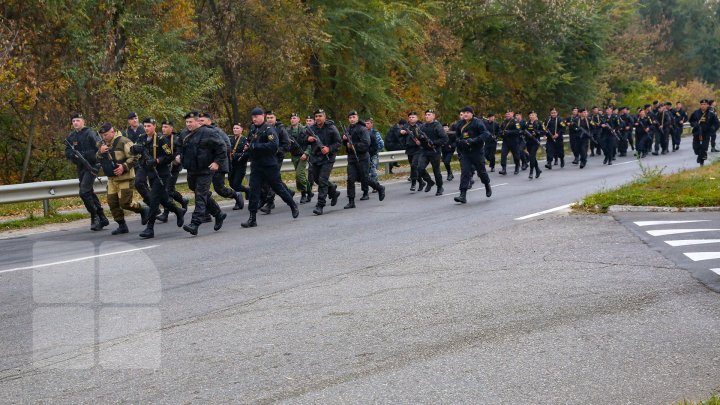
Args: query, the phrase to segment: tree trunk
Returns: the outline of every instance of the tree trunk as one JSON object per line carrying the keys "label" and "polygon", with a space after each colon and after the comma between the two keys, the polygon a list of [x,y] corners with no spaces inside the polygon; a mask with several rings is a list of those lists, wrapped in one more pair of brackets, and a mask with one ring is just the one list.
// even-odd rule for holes
{"label": "tree trunk", "polygon": [[37,115],[39,101],[36,101],[31,112],[30,117],[30,122],[28,126],[28,136],[26,150],[22,168],[21,179],[20,183],[24,183],[28,173],[29,165],[30,160],[32,152],[32,144],[36,127]]}

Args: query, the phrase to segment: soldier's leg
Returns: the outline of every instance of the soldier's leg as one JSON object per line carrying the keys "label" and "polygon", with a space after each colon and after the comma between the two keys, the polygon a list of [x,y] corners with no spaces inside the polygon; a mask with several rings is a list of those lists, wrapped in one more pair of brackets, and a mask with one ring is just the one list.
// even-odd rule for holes
{"label": "soldier's leg", "polygon": [[274,192],[276,194],[291,208],[296,208],[297,206],[292,197],[292,196],[287,187],[282,181],[280,171],[280,166],[276,167],[268,167],[264,174],[266,182]]}
{"label": "soldier's leg", "polygon": [[579,146],[579,155],[580,163],[582,166],[586,165],[587,161],[587,156],[589,139],[586,137],[584,137],[580,139]]}
{"label": "soldier's leg", "polygon": [[147,176],[144,169],[138,165],[135,169],[135,175],[134,184],[135,188],[145,203],[149,205],[149,189],[147,180]]}
{"label": "soldier's leg", "polygon": [[323,175],[327,172],[326,167],[327,165],[320,164],[322,165],[313,165],[313,169],[315,180],[318,185],[318,200],[317,205],[324,208],[329,190],[330,183],[329,180],[329,172],[327,176]]}
{"label": "soldier's leg", "polygon": [[93,183],[95,182],[95,178],[90,172],[83,170],[78,171],[79,185],[79,195],[86,209],[91,216],[92,217],[96,217],[98,213],[97,210],[97,205],[95,201],[96,196],[95,196],[93,188]]}
{"label": "soldier's leg", "polygon": [[424,182],[429,184],[433,182],[427,170],[428,162],[429,164],[429,159],[425,151],[418,152],[417,161],[417,167],[418,175]]}
{"label": "soldier's leg", "polygon": [[352,202],[355,198],[355,182],[358,180],[359,172],[358,162],[348,162],[347,171],[347,188],[346,190],[348,199]]}
{"label": "soldier's leg", "polygon": [[461,191],[465,191],[470,188],[470,183],[472,179],[474,172],[474,168],[472,160],[469,153],[463,153],[460,157],[461,175],[459,188]]}
{"label": "soldier's leg", "polygon": [[507,160],[507,156],[510,150],[510,147],[509,142],[507,139],[503,141],[503,144],[501,148],[501,155],[500,160],[501,166],[503,171],[506,170]]}
{"label": "soldier's leg", "polygon": [[452,171],[451,164],[453,155],[455,151],[455,147],[451,149],[443,148],[442,153],[443,157],[443,161],[448,177],[452,178]]}
{"label": "soldier's leg", "polygon": [[225,185],[225,173],[215,172],[212,176],[212,183],[214,191],[219,195],[225,198],[235,198],[235,190],[230,188]]}
{"label": "soldier's leg", "polygon": [[482,184],[489,186],[490,184],[490,179],[485,166],[485,160],[483,154],[477,154],[472,160],[472,164]]}
{"label": "soldier's leg", "polygon": [[441,160],[440,154],[435,154],[431,156],[430,155],[429,159],[432,169],[435,182],[439,191],[443,186],[443,182],[442,173],[440,165],[440,158]]}
{"label": "soldier's leg", "polygon": [[710,135],[710,142],[712,149],[713,153],[717,151],[716,146],[716,140],[717,134],[718,133],[714,132]]}
{"label": "soldier's leg", "polygon": [[261,205],[262,187],[264,183],[264,179],[261,172],[260,168],[251,171],[249,181],[249,205],[248,209],[250,213],[257,213]]}
{"label": "soldier's leg", "polygon": [[[380,190],[382,187],[377,179],[370,178],[369,173],[369,167],[371,163],[369,159],[359,160],[358,165],[359,169],[360,181],[365,183],[367,187],[371,187],[375,190]],[[439,162],[438,167],[439,169]]]}
{"label": "soldier's leg", "polygon": [[124,222],[124,212],[121,206],[120,195],[119,196],[120,190],[117,183],[113,180],[109,179],[107,185],[107,200],[110,211],[114,221],[120,223]]}

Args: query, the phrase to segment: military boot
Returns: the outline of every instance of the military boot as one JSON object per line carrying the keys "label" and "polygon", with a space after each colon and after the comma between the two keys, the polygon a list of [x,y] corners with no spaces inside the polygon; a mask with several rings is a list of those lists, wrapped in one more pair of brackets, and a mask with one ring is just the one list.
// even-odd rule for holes
{"label": "military boot", "polygon": [[339,191],[335,190],[333,195],[331,198],[331,206],[335,206],[337,203],[338,199],[341,194]]}
{"label": "military boot", "polygon": [[244,202],[243,198],[242,193],[238,192],[235,193],[235,198],[236,202],[233,208],[233,210],[240,210],[244,208]]}
{"label": "military boot", "polygon": [[299,216],[300,212],[298,206],[298,205],[293,202],[293,205],[290,206],[292,215],[293,218],[297,218]]}
{"label": "military boot", "polygon": [[492,193],[492,191],[491,187],[489,183],[485,183],[487,184],[484,184],[486,192],[486,197],[491,197]]}
{"label": "military boot", "polygon": [[222,227],[223,223],[227,216],[228,215],[222,212],[219,212],[215,217],[215,222],[214,229],[215,231],[219,231]]}
{"label": "military boot", "polygon": [[189,203],[189,199],[184,197],[183,196],[181,204],[183,208],[187,210],[187,208]]}
{"label": "military boot", "polygon": [[323,206],[317,205],[313,211],[314,214],[317,215],[322,215],[323,213]]}
{"label": "military boot", "polygon": [[414,181],[412,181],[410,189],[410,191],[416,191],[416,182]]}
{"label": "military boot", "polygon": [[102,227],[109,226],[110,223],[107,217],[105,216],[103,211],[101,209],[98,213],[98,217],[101,225]]}
{"label": "military boot", "polygon": [[379,201],[383,201],[385,198],[385,193],[386,189],[384,185],[383,187],[382,184],[378,190],[379,197]]}
{"label": "military boot", "polygon": [[361,201],[365,201],[370,199],[369,196],[370,195],[366,192],[364,192],[360,199]]}
{"label": "military boot", "polygon": [[519,169],[518,165],[515,166],[514,175],[520,174],[519,173],[520,169]]}
{"label": "military boot", "polygon": [[142,238],[145,239],[154,237],[154,223],[150,222],[149,224],[148,222],[146,229],[138,235]]}
{"label": "military boot", "polygon": [[129,230],[125,221],[123,219],[122,221],[118,221],[118,228],[112,231],[111,234],[114,235],[125,234],[129,232]]}
{"label": "military boot", "polygon": [[197,235],[198,233],[199,224],[195,223],[191,223],[183,226],[183,230],[184,230],[193,235]]}
{"label": "military boot", "polygon": [[182,208],[178,207],[174,213],[175,213],[176,217],[176,223],[178,227],[182,227],[184,223],[184,217],[187,211],[185,208]]}
{"label": "military boot", "polygon": [[249,219],[245,222],[241,223],[241,227],[246,228],[252,227],[256,227],[257,226],[256,217],[256,212],[250,212],[249,217]]}
{"label": "military boot", "polygon": [[356,208],[354,201],[354,198],[349,198],[349,200],[348,204],[344,206],[344,209],[349,209]]}
{"label": "military boot", "polygon": [[301,204],[305,204],[307,201],[306,199],[307,193],[302,191],[301,196],[299,203]]}
{"label": "military boot", "polygon": [[460,191],[460,195],[454,198],[454,201],[465,204],[467,202],[466,198],[466,194],[467,190],[465,189],[464,189]]}
{"label": "military boot", "polygon": [[169,211],[166,209],[165,208],[161,214],[156,216],[156,221],[162,223],[166,223],[168,220]]}
{"label": "military boot", "polygon": [[93,231],[100,231],[104,228],[103,227],[98,216],[93,216],[91,220],[91,228],[89,228]]}
{"label": "military boot", "polygon": [[141,215],[141,223],[142,225],[146,225],[148,223],[150,215],[150,210],[148,206],[145,206],[141,208],[140,217]]}
{"label": "military boot", "polygon": [[497,173],[501,175],[505,175],[507,174],[506,167],[507,166],[503,165],[502,164],[501,169],[501,170]]}

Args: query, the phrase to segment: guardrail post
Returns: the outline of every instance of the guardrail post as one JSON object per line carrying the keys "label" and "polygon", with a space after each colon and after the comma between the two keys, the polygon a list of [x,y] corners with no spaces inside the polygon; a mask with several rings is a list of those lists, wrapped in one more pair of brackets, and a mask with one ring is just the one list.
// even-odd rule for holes
{"label": "guardrail post", "polygon": [[385,163],[384,166],[385,173],[384,174],[386,175],[390,173],[390,171],[392,163],[388,162],[389,163]]}
{"label": "guardrail post", "polygon": [[42,200],[42,201],[44,217],[48,217],[50,212],[49,201],[49,199],[46,199]]}

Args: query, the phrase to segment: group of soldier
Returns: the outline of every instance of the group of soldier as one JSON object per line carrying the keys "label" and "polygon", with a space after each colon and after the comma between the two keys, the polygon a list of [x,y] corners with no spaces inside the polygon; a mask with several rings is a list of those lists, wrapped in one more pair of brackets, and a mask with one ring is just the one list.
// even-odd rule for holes
{"label": "group of soldier", "polygon": [[[139,235],[143,238],[153,238],[155,222],[168,222],[169,212],[175,215],[177,226],[196,236],[201,223],[214,221],[214,230],[220,230],[226,217],[210,192],[211,185],[219,196],[235,199],[234,210],[244,209],[244,197],[249,200],[249,219],[240,225],[245,228],[257,226],[257,211],[269,214],[275,207],[274,200],[277,195],[290,207],[293,219],[299,215],[298,205],[293,198],[295,193],[280,178],[284,157],[289,154],[295,170],[295,189],[301,194],[299,204],[311,202],[314,197],[313,186],[317,184],[317,200],[313,213],[321,216],[328,201],[335,206],[341,193],[330,178],[337,154],[343,145],[347,152],[347,209],[355,208],[355,183],[359,182],[363,193],[359,200],[368,200],[371,188],[381,202],[385,197],[385,189],[377,178],[378,153],[382,150],[405,150],[410,164],[410,190],[430,192],[436,186],[436,196],[444,193],[441,161],[447,172],[446,181],[454,180],[451,163],[456,151],[461,169],[460,192],[454,201],[465,204],[475,173],[484,185],[487,197],[493,195],[486,165],[495,172],[497,144],[502,141],[499,175],[507,175],[507,154],[513,154],[514,175],[529,168],[529,179],[539,179],[541,172],[537,154],[544,147],[547,158],[546,169],[565,166],[565,137],[567,133],[574,164],[584,169],[590,156],[604,156],[604,164],[611,165],[617,156],[626,156],[630,147],[638,158],[668,153],[679,149],[683,126],[688,122],[692,128],[694,151],[701,166],[706,159],[709,146],[716,152],[716,132],[720,127],[713,100],[702,99],[699,108],[689,116],[681,103],[652,103],[639,108],[631,115],[628,107],[597,109],[574,108],[570,117],[562,118],[554,108],[543,121],[532,110],[525,121],[521,113],[507,110],[501,122],[491,112],[482,118],[476,117],[472,107],[461,108],[457,122],[444,125],[438,121],[434,109],[425,110],[422,122],[414,110],[390,128],[384,140],[370,119],[361,121],[356,111],[348,112],[346,125],[329,120],[325,111],[320,108],[302,124],[300,114],[291,114],[289,127],[282,124],[274,112],[255,107],[250,113],[252,121],[247,136],[241,123],[234,124],[232,138],[214,124],[209,113],[188,112],[184,118],[185,127],[178,133],[170,120],[161,121],[159,130],[154,118],[145,118],[141,125],[137,113],[129,112],[125,135],[108,123],[101,124],[98,133],[86,126],[82,114],[72,114],[73,131],[67,136],[65,154],[77,167],[81,198],[91,217],[91,230],[100,231],[110,223],[93,188],[101,167],[108,179],[107,200],[113,219],[118,225],[112,235],[129,233],[124,216],[124,210],[138,213],[145,228]],[[195,208],[189,223],[185,221],[188,202],[175,188],[181,169],[186,168],[188,186],[194,192]],[[243,185],[249,162],[251,166],[248,186]],[[132,200],[136,189],[144,204]],[[428,164],[433,168],[433,178],[427,171]]]}

